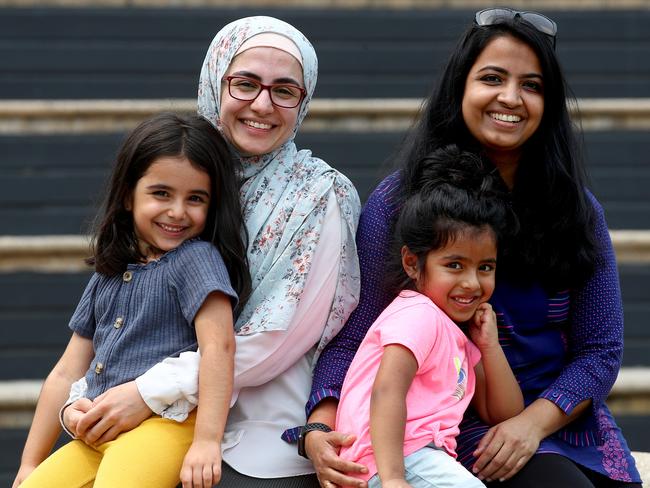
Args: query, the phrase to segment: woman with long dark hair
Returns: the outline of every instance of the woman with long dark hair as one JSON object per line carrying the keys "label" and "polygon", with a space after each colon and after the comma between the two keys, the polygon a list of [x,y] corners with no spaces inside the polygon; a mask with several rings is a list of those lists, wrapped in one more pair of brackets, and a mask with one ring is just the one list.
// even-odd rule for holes
{"label": "woman with long dark hair", "polygon": [[[311,398],[308,404],[309,420],[333,427],[334,414],[345,372],[369,326],[394,297],[383,285],[393,223],[404,199],[424,190],[418,177],[425,154],[451,143],[477,154],[500,174],[519,224],[515,234],[500,243],[496,290],[490,302],[497,313],[501,344],[524,393],[526,408],[522,413],[489,429],[470,411],[463,422],[458,440],[458,460],[489,484],[507,487],[600,487],[639,486],[640,478],[625,441],[604,402],[615,380],[621,363],[623,322],[621,298],[614,253],[601,206],[587,189],[585,173],[567,106],[567,87],[554,50],[557,24],[541,14],[501,8],[481,10],[458,43],[397,158],[401,169],[386,178],[371,195],[362,213],[357,239],[362,275],[361,302],[337,338],[324,350],[315,371]],[[316,466],[321,484],[364,486],[345,472],[360,472],[364,467],[339,459],[338,448],[353,441],[343,432],[308,432],[302,440],[306,452]]]}

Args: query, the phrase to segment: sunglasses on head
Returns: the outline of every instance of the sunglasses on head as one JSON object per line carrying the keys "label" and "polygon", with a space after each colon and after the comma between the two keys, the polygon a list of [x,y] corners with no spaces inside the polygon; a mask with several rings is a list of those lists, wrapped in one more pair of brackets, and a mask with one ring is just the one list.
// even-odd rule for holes
{"label": "sunglasses on head", "polygon": [[478,11],[475,15],[475,23],[479,26],[488,26],[497,24],[505,20],[518,19],[522,19],[529,23],[540,32],[550,37],[553,43],[555,49],[555,39],[557,32],[557,25],[554,21],[542,14],[530,11],[519,11],[504,7],[501,8],[489,8]]}

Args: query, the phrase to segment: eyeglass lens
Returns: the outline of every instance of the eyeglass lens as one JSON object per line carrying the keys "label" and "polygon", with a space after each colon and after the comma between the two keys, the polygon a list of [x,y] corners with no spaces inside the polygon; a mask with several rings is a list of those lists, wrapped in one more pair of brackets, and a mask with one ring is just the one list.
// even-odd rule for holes
{"label": "eyeglass lens", "polygon": [[283,84],[263,85],[255,80],[243,77],[228,77],[230,95],[237,99],[244,101],[251,101],[257,98],[263,89],[268,89],[272,103],[278,106],[286,108],[291,108],[295,107],[300,103],[303,93],[301,89],[295,85]]}

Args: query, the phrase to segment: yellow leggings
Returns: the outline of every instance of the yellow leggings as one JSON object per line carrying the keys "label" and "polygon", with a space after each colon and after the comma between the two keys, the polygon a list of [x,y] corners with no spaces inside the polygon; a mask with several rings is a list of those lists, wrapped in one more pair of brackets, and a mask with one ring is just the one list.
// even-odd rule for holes
{"label": "yellow leggings", "polygon": [[74,440],[60,448],[39,465],[19,487],[24,488],[174,488],[180,481],[180,471],[184,457],[192,442],[195,422],[195,409],[185,422],[181,423],[155,416],[149,418],[136,428],[120,435],[114,440],[93,448],[78,440]]}

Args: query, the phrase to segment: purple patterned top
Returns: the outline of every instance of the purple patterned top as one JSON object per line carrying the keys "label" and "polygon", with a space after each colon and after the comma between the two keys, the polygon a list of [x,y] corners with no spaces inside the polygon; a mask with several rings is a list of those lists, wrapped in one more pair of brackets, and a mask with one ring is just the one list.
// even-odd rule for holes
{"label": "purple patterned top", "polygon": [[[604,402],[616,378],[620,365],[623,346],[623,314],[615,256],[601,205],[590,195],[596,214],[595,234],[601,250],[593,277],[579,290],[565,290],[550,297],[539,284],[523,288],[498,278],[495,293],[490,301],[497,315],[501,345],[520,384],[527,404],[538,398],[546,398],[568,414],[583,400],[592,399],[593,407],[571,424],[543,440],[538,451],[561,454],[586,467],[616,480],[640,483],[640,477],[625,440]],[[391,220],[398,208],[400,179],[397,171],[384,179],[369,198],[362,212],[356,239],[361,269],[361,292],[359,304],[340,333],[328,344],[316,366],[311,397],[306,407],[308,415],[319,401],[326,397],[338,397],[348,367],[367,330],[393,297],[381,289],[381,284],[388,258]],[[458,438],[458,459],[467,466],[473,464],[472,452],[488,428],[470,410],[461,426],[461,432]]]}

